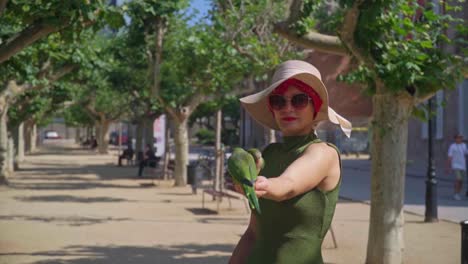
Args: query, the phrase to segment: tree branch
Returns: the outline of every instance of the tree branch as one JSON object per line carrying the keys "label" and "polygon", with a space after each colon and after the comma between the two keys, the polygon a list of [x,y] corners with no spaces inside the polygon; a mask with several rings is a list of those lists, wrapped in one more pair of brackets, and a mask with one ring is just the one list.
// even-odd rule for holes
{"label": "tree branch", "polygon": [[280,22],[274,25],[274,32],[285,38],[290,41],[302,46],[306,48],[311,48],[320,51],[340,55],[349,55],[349,53],[341,41],[337,36],[332,36],[319,33],[315,32],[310,32],[302,36],[299,35],[289,28],[289,24],[286,22]]}
{"label": "tree branch", "polygon": [[52,65],[52,64],[49,58],[45,63],[42,64],[41,68],[38,73],[37,72],[36,78],[39,79],[45,78],[50,69]]}
{"label": "tree branch", "polygon": [[251,62],[261,62],[252,54],[251,54],[245,50],[240,47],[234,40],[232,44],[235,50],[239,52],[239,54],[243,55],[247,57],[253,61]]}
{"label": "tree branch", "polygon": [[375,63],[373,59],[364,51],[356,45],[354,36],[359,18],[360,12],[359,8],[363,1],[364,0],[358,0],[353,4],[352,8],[348,9],[345,15],[342,26],[341,30],[339,31],[339,35],[344,44],[359,61],[365,64],[368,68],[375,69]]}
{"label": "tree branch", "polygon": [[90,107],[89,103],[85,105],[84,106],[84,110],[90,115],[92,119],[97,120],[99,120],[100,116],[100,114],[94,110],[94,109]]}
{"label": "tree branch", "polygon": [[6,8],[6,6],[8,2],[8,0],[0,0],[0,16],[1,16]]}
{"label": "tree branch", "polygon": [[69,63],[71,64],[66,64],[53,73],[47,76],[47,78],[50,82],[54,82],[60,79],[64,76],[72,72],[78,68],[78,65]]}
{"label": "tree branch", "polygon": [[234,95],[239,96],[252,93],[256,91],[256,87],[253,76],[249,76],[243,80],[236,88],[231,91],[231,94]]}
{"label": "tree branch", "polygon": [[154,25],[156,34],[155,35],[155,49],[154,56],[153,79],[154,82],[151,91],[151,95],[155,96],[159,94],[161,82],[161,69],[163,49],[163,42],[167,26],[166,21],[163,17],[158,16],[155,21]]}
{"label": "tree branch", "polygon": [[[46,69],[47,70],[51,68],[50,65],[42,69],[41,70],[38,74],[37,78],[41,77],[46,79],[47,80],[51,83],[56,81],[60,79],[64,76],[78,68],[78,65],[69,63],[63,66],[53,73],[47,73]],[[39,84],[39,85],[26,87],[32,89],[39,90],[45,87],[47,85],[43,84]]]}
{"label": "tree branch", "polygon": [[59,28],[55,26],[46,24],[39,22],[35,22],[0,46],[0,64],[4,62],[22,50],[36,41],[51,33],[55,32],[59,30]]}
{"label": "tree branch", "polygon": [[289,10],[290,11],[289,16],[286,21],[287,24],[291,25],[299,20],[301,13],[301,11],[303,0],[292,0]]}
{"label": "tree branch", "polygon": [[187,104],[188,110],[188,115],[190,115],[201,102],[206,99],[206,96],[201,93],[201,92],[197,90],[194,95],[195,96],[192,96]]}

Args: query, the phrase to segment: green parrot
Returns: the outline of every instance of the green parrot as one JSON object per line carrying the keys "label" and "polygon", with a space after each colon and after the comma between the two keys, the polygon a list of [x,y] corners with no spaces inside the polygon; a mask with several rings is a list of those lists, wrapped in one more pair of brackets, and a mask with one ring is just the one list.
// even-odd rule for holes
{"label": "green parrot", "polygon": [[241,148],[234,148],[232,155],[229,158],[227,162],[227,168],[229,173],[232,177],[235,183],[239,184],[242,188],[249,202],[249,204],[252,210],[256,210],[259,215],[261,213],[257,196],[256,196],[254,188],[254,183],[257,177],[258,172],[256,163],[253,155]]}
{"label": "green parrot", "polygon": [[264,168],[265,164],[265,162],[262,156],[262,155],[261,151],[256,148],[250,148],[252,149],[247,150],[254,158],[254,160],[256,164],[257,170],[257,174]]}

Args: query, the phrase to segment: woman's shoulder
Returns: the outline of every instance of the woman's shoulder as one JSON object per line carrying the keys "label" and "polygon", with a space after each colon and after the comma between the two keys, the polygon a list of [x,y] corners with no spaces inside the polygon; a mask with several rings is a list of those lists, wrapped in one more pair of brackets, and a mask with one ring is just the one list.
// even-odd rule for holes
{"label": "woman's shoulder", "polygon": [[324,155],[332,157],[338,157],[340,156],[340,152],[336,146],[330,143],[322,141],[308,145],[306,149],[305,148],[305,153],[315,155]]}

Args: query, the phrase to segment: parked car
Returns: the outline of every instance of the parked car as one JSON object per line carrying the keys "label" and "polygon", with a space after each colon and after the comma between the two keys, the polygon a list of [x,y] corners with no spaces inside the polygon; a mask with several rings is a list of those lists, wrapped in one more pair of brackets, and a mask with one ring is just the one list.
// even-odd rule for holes
{"label": "parked car", "polygon": [[[110,133],[109,139],[109,143],[114,145],[118,145],[119,144],[118,137],[119,139],[119,135],[118,131],[114,131]],[[128,142],[128,137],[126,132],[122,132],[121,141],[122,139],[122,145],[126,145]]]}
{"label": "parked car", "polygon": [[45,131],[45,135],[44,138],[47,139],[59,139],[61,138],[58,133],[57,131],[49,130],[50,131]]}

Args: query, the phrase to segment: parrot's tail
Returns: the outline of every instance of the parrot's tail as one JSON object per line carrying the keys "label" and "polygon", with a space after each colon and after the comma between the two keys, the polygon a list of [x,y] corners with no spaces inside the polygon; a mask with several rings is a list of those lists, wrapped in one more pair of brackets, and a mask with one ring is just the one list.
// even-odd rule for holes
{"label": "parrot's tail", "polygon": [[247,197],[249,201],[250,206],[252,210],[256,210],[258,214],[261,214],[261,212],[258,199],[255,193],[247,193]]}

